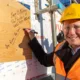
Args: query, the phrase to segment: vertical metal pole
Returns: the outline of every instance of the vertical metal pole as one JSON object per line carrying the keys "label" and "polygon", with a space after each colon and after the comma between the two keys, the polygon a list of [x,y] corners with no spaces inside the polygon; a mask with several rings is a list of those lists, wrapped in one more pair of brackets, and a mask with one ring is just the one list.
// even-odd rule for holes
{"label": "vertical metal pole", "polygon": [[[53,43],[53,47],[54,49],[57,43],[56,34],[56,29],[55,18],[55,14],[52,10],[50,13],[51,18],[51,22],[52,32],[52,37]],[[50,2],[50,7],[52,4],[52,0]],[[54,19],[53,20],[53,18],[54,18]]]}
{"label": "vertical metal pole", "polygon": [[[35,11],[36,13],[39,9],[39,0],[34,0]],[[39,20],[38,19],[38,16],[40,15],[35,15],[35,19]]]}

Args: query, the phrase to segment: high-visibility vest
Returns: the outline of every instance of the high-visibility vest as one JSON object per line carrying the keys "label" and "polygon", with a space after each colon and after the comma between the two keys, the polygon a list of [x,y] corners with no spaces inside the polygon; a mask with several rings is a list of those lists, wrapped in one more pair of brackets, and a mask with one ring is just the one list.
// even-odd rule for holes
{"label": "high-visibility vest", "polygon": [[[80,57],[78,58],[68,72],[67,74],[64,68],[64,64],[62,60],[55,54],[54,53],[53,63],[54,61],[56,72],[56,78],[55,76],[56,79],[54,80],[80,80]],[[56,47],[56,51],[57,50],[62,43],[61,43]]]}

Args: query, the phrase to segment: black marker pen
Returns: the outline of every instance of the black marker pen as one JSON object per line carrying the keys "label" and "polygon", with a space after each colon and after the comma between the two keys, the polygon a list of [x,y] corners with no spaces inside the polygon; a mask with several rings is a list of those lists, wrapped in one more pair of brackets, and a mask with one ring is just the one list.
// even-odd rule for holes
{"label": "black marker pen", "polygon": [[36,34],[37,34],[39,33],[34,30],[29,28],[23,28],[24,32],[26,29],[31,31]]}

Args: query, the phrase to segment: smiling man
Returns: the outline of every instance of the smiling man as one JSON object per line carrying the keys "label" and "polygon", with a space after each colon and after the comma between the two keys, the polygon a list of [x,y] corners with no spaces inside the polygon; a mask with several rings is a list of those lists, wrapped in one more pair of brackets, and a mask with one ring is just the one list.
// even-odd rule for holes
{"label": "smiling man", "polygon": [[80,20],[78,19],[74,20],[68,20],[64,21],[64,23],[63,30],[66,41],[68,42],[75,52],[77,47],[78,48],[79,47],[80,49]]}
{"label": "smiling man", "polygon": [[30,39],[29,45],[33,52],[36,57],[41,64],[47,67],[49,66],[53,66],[54,64],[56,71],[56,78],[54,79],[59,80],[80,80],[80,4],[74,4],[76,3],[72,4],[69,6],[64,10],[62,15],[60,21],[63,25],[64,41],[58,44],[57,45],[54,51],[49,54],[46,54],[43,49],[41,45],[39,43],[35,37],[34,33],[31,31],[29,31],[29,33],[26,29],[26,33],[28,32],[29,36],[31,40]]}

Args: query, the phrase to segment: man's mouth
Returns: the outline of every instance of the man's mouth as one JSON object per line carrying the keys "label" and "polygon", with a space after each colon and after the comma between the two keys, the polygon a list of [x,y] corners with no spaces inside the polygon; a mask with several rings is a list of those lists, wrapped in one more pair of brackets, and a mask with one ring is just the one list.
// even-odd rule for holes
{"label": "man's mouth", "polygon": [[78,39],[77,38],[77,37],[67,37],[72,40]]}

